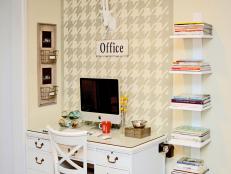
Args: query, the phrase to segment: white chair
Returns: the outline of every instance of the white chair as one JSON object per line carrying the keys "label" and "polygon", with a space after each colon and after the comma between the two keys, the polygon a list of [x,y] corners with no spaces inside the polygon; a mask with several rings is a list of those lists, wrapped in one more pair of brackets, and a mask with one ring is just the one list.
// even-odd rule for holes
{"label": "white chair", "polygon": [[[61,174],[59,173],[68,174],[87,174],[87,131],[75,132],[64,132],[53,130],[52,128],[48,127],[47,127],[50,138],[52,150],[52,152],[54,160],[54,164],[55,174]],[[73,161],[72,158],[74,154],[78,155],[78,154],[81,150],[81,158],[83,163],[82,167]],[[67,152],[66,152],[59,146],[63,146],[63,145],[69,147]],[[64,164],[69,164],[67,168],[67,165]]]}

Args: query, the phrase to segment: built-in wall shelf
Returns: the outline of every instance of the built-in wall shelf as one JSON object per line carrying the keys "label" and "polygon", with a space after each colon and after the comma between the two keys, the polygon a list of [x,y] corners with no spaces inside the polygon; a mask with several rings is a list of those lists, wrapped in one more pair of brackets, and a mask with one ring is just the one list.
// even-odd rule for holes
{"label": "built-in wall shelf", "polygon": [[169,73],[174,74],[178,74],[193,75],[203,75],[210,74],[213,72],[211,71],[199,71],[195,72],[191,71],[174,71],[170,70]]}
{"label": "built-in wall shelf", "polygon": [[214,37],[211,35],[171,35],[170,38],[173,39],[211,39]]}
{"label": "built-in wall shelf", "polygon": [[211,139],[207,139],[206,141],[202,142],[198,142],[188,141],[176,139],[172,139],[167,142],[170,144],[181,146],[192,148],[202,148],[211,142]]}
{"label": "built-in wall shelf", "polygon": [[56,25],[54,24],[38,23],[38,35],[37,33],[38,41],[37,45],[38,59],[38,79],[37,77],[38,83],[38,104],[40,107],[58,103],[57,102],[57,70],[57,66],[58,50],[56,50]]}
{"label": "built-in wall shelf", "polygon": [[196,111],[201,112],[209,109],[213,106],[209,105],[211,106],[207,106],[201,109],[197,108],[182,107],[170,106],[169,107],[170,109],[177,110],[193,111]]}

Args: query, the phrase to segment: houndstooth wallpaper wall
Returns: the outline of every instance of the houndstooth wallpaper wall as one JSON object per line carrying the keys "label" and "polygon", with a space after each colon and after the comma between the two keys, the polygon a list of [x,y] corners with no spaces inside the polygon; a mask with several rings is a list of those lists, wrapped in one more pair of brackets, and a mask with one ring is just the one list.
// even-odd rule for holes
{"label": "houndstooth wallpaper wall", "polygon": [[[117,30],[107,33],[102,23],[101,12],[101,0],[64,0],[63,22],[64,32],[64,105],[64,110],[69,110],[80,109],[79,77],[86,77],[109,78],[119,78],[120,90],[121,95],[125,95],[129,97],[128,106],[128,111],[126,119],[127,124],[134,119],[143,119],[148,120],[150,125],[157,131],[161,131],[170,125],[170,113],[168,106],[172,88],[171,76],[167,73],[171,62],[171,44],[169,37],[172,25],[172,4],[171,0],[109,0],[110,8],[112,12],[112,16],[116,18],[117,24]],[[129,43],[129,57],[96,57],[95,50],[96,44],[96,40],[102,40],[105,39],[128,39]]]}

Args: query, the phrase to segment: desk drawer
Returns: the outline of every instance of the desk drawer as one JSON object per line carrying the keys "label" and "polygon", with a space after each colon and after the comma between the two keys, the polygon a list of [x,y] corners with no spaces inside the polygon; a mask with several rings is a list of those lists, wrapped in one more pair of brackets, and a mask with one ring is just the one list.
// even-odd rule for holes
{"label": "desk drawer", "polygon": [[110,167],[115,168],[126,170],[130,170],[132,158],[131,159],[131,155],[115,152],[111,151],[97,150],[95,155],[95,163],[101,165]]}
{"label": "desk drawer", "polygon": [[129,174],[129,171],[122,170],[110,168],[108,167],[106,167],[95,165],[95,173],[93,174]]}
{"label": "desk drawer", "polygon": [[28,165],[29,169],[39,171],[46,173],[52,173],[54,171],[53,168],[53,161],[52,154],[47,152],[44,152],[40,150],[36,150],[30,149],[28,151]]}
{"label": "desk drawer", "polygon": [[48,152],[52,152],[51,151],[50,141],[49,140],[33,137],[28,137],[28,147],[34,149],[40,150]]}
{"label": "desk drawer", "polygon": [[27,170],[27,174],[53,174],[51,173],[47,173],[39,171],[33,170]]}

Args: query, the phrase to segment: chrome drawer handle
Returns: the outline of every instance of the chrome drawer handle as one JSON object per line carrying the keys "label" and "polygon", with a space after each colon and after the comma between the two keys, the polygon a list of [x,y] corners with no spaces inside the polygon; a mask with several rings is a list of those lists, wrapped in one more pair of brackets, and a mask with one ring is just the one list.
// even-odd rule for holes
{"label": "chrome drawer handle", "polygon": [[107,159],[109,163],[114,163],[112,164],[116,163],[116,162],[118,159],[118,157],[115,157],[113,161],[109,159],[111,158],[109,157],[111,156],[107,155]]}
{"label": "chrome drawer handle", "polygon": [[40,165],[44,162],[44,159],[42,158],[39,163],[37,156],[36,158],[35,156],[36,163]]}
{"label": "chrome drawer handle", "polygon": [[35,144],[36,148],[41,149],[42,148],[44,144],[42,142],[39,147],[38,145],[38,142],[36,140]]}

